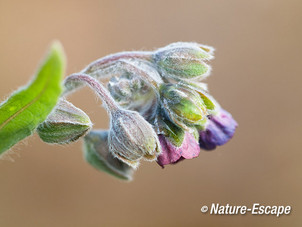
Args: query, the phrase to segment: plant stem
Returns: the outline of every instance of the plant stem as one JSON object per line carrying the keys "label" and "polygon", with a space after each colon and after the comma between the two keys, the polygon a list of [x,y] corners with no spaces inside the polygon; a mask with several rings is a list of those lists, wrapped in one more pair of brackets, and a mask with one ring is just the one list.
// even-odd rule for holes
{"label": "plant stem", "polygon": [[105,106],[108,112],[111,113],[115,111],[120,109],[118,105],[104,86],[97,81],[97,80],[90,76],[86,74],[82,73],[75,73],[77,74],[73,74],[67,77],[64,82],[65,87],[68,87],[68,83],[69,84],[73,82],[84,82],[88,84],[99,96],[105,104]]}
{"label": "plant stem", "polygon": [[160,76],[157,78],[152,77],[147,71],[142,68],[138,66],[137,66],[129,61],[125,60],[120,60],[116,63],[121,63],[125,70],[129,71],[128,72],[133,74],[133,73],[138,76],[150,85],[155,88],[158,89],[160,85],[161,83],[162,85],[163,81]]}
{"label": "plant stem", "polygon": [[135,52],[122,52],[114,54],[109,55],[99,59],[95,61],[88,65],[85,69],[80,72],[88,74],[96,71],[100,69],[101,69],[108,64],[109,64],[121,59],[129,59],[136,58],[149,61],[151,60],[153,52],[133,51]]}

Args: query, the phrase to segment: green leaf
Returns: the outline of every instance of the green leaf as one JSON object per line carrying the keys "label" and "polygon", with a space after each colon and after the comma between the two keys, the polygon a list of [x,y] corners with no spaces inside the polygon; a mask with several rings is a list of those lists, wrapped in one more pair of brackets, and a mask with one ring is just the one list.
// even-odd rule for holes
{"label": "green leaf", "polygon": [[37,126],[44,121],[55,106],[62,90],[61,85],[61,81],[63,76],[65,64],[65,56],[60,43],[54,42],[49,52],[35,76],[33,80],[26,86],[16,91],[5,101],[0,104],[0,155],[21,140],[31,135]]}

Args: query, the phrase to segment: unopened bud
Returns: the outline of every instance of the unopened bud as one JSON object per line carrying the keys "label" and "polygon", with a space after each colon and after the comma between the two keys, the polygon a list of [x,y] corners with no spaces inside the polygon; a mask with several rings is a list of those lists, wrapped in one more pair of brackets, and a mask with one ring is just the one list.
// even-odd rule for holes
{"label": "unopened bud", "polygon": [[214,51],[212,47],[207,46],[195,43],[180,42],[171,44],[156,51],[154,55],[154,60],[157,65],[163,76],[168,76],[176,77],[184,79],[189,79],[198,77],[203,76],[203,77],[207,76],[210,72],[211,67],[205,63],[205,62],[214,58],[213,53]]}
{"label": "unopened bud", "polygon": [[171,141],[171,143],[177,147],[180,147],[183,142],[185,133],[185,130],[181,127],[172,122],[166,114],[164,110],[160,109],[159,109],[158,113],[154,122],[155,124],[156,133],[158,134],[162,134],[163,135]]}
{"label": "unopened bud", "polygon": [[116,158],[109,152],[108,139],[108,131],[98,130],[93,130],[88,133],[84,138],[84,157],[87,162],[97,169],[103,171],[120,179],[127,180],[132,180],[134,169],[128,165]]}
{"label": "unopened bud", "polygon": [[67,144],[75,141],[86,134],[90,130],[92,126],[90,119],[83,111],[76,107],[72,104],[64,99],[61,99],[53,111],[48,117],[45,121],[38,126],[37,131],[41,139],[45,142],[50,143],[63,144]]}
{"label": "unopened bud", "polygon": [[150,161],[155,160],[161,151],[160,144],[157,136],[151,125],[138,113],[134,111],[120,109],[112,113],[111,120],[111,128],[109,132],[109,149],[112,154],[119,159],[129,165],[135,168],[138,167],[140,158],[143,158]]}
{"label": "unopened bud", "polygon": [[190,89],[186,89],[186,88],[180,85],[166,84],[162,84],[160,88],[160,96],[162,104],[171,120],[180,126],[183,126],[183,123],[190,125],[203,125],[206,121],[207,109],[203,101],[198,93]]}
{"label": "unopened bud", "polygon": [[187,88],[188,89],[193,90],[199,94],[201,98],[209,113],[210,114],[216,114],[218,108],[219,110],[220,106],[216,100],[207,92],[207,88],[204,83],[187,81],[182,81],[181,84],[181,86],[183,86]]}
{"label": "unopened bud", "polygon": [[141,106],[141,105],[146,103],[149,99],[154,99],[154,92],[153,92],[151,87],[146,84],[139,76],[133,75],[129,73],[126,73],[119,77],[112,77],[109,82],[108,85],[108,89],[113,98],[117,101],[119,105],[126,106]]}

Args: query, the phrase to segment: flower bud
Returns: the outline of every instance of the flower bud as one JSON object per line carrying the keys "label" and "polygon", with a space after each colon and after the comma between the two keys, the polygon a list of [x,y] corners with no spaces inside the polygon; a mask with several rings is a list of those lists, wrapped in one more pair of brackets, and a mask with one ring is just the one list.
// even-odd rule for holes
{"label": "flower bud", "polygon": [[159,156],[157,160],[158,164],[164,169],[164,165],[170,164],[174,164],[182,160],[186,159],[190,159],[194,158],[198,156],[200,152],[200,148],[198,142],[194,136],[194,135],[188,132],[185,132],[185,136],[181,146],[180,147],[176,147],[168,138],[162,135],[159,135],[159,140],[162,148],[162,152]]}
{"label": "flower bud", "polygon": [[134,108],[138,106],[141,106],[150,100],[155,98],[154,92],[153,92],[151,87],[146,84],[142,79],[137,76],[127,73],[119,77],[112,77],[109,82],[108,85],[108,89],[113,98],[117,101],[119,105],[126,106],[132,108]]}
{"label": "flower bud", "polygon": [[38,126],[37,130],[38,134],[43,141],[47,143],[67,144],[72,142],[83,136],[91,129],[92,125],[90,119],[83,111],[76,107],[72,104],[64,99],[61,99],[55,108],[45,121]]}
{"label": "flower bud", "polygon": [[183,81],[179,83],[183,86],[188,89],[197,92],[200,96],[203,102],[207,109],[209,115],[212,114],[217,114],[217,110],[220,109],[220,106],[216,100],[207,92],[207,88],[205,84],[204,83],[188,81]]}
{"label": "flower bud", "polygon": [[183,142],[185,133],[185,130],[181,127],[172,122],[162,109],[158,109],[157,113],[156,118],[154,121],[156,132],[157,134],[161,134],[163,135],[170,140],[171,143],[177,147],[180,147]]}
{"label": "flower bud", "polygon": [[199,138],[199,143],[200,147],[206,150],[212,150],[216,148],[216,146],[220,146],[223,145],[229,141],[233,136],[235,132],[235,130],[238,125],[236,121],[232,118],[231,114],[226,111],[222,109],[220,109],[217,115],[210,116],[204,130],[200,131],[199,132],[200,137]]}
{"label": "flower bud", "polygon": [[130,101],[131,95],[132,94],[130,81],[129,78],[119,77],[112,77],[109,82],[108,85],[108,89],[114,99],[119,102],[121,101],[128,102]]}
{"label": "flower bud", "polygon": [[181,42],[171,44],[156,51],[154,55],[154,61],[159,69],[159,70],[163,76],[170,76],[185,79],[189,79],[198,77],[202,76],[204,77],[210,73],[210,66],[204,62],[214,58],[213,53],[214,51],[212,47],[207,46],[195,43]]}
{"label": "flower bud", "polygon": [[138,113],[134,111],[120,109],[112,113],[111,120],[111,128],[109,132],[109,151],[116,157],[127,164],[135,168],[138,167],[140,158],[143,158],[150,161],[155,160],[157,156],[161,151],[160,145],[156,134],[151,125]]}
{"label": "flower bud", "polygon": [[127,180],[132,180],[134,169],[128,165],[116,158],[109,152],[108,137],[108,131],[97,130],[93,130],[88,133],[84,138],[84,157],[87,162],[97,169],[103,171],[120,179]]}
{"label": "flower bud", "polygon": [[208,113],[206,108],[201,97],[198,93],[193,90],[185,88],[184,86],[171,84],[162,84],[160,88],[160,96],[161,102],[171,120],[179,126],[184,127],[183,123],[190,125],[203,125],[207,119],[206,117]]}

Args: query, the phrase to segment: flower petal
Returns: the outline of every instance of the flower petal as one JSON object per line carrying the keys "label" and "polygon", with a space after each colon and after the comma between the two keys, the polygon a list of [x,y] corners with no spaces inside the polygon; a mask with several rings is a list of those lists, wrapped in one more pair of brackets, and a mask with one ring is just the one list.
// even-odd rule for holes
{"label": "flower petal", "polygon": [[205,130],[199,132],[200,137],[199,139],[199,143],[200,147],[206,150],[212,150],[216,148],[216,146],[220,146],[223,145],[229,141],[233,136],[235,132],[235,130],[238,125],[236,121],[232,118],[231,114],[226,111],[220,108],[220,112],[216,115],[209,118],[208,125],[207,125]]}
{"label": "flower petal", "polygon": [[190,159],[194,158],[198,156],[200,152],[200,148],[198,142],[197,142],[192,134],[186,131],[184,140],[181,146],[177,147],[170,142],[165,136],[161,135],[159,135],[159,140],[162,148],[162,152],[158,157],[157,161],[160,166],[164,168],[164,165],[170,164],[174,164],[184,159]]}

